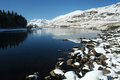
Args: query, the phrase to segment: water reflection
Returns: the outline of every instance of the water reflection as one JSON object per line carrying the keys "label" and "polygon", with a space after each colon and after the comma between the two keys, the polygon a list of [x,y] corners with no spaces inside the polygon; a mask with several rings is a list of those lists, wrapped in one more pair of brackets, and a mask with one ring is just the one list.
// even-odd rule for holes
{"label": "water reflection", "polygon": [[[33,30],[28,33],[29,32],[1,32],[0,35],[0,49],[6,49],[4,50],[0,50],[0,71],[0,80],[24,80],[26,75],[27,75],[31,74],[35,72],[39,72],[40,74],[41,80],[44,80],[44,77],[48,75],[49,72],[53,69],[54,69],[54,65],[55,65],[59,56],[65,58],[67,58],[65,54],[63,54],[61,53],[68,51],[68,49],[72,49],[74,45],[78,45],[83,46],[80,44],[78,44],[79,42],[79,38],[83,36],[83,37],[87,36],[91,37],[94,35],[89,36],[90,34],[89,35],[90,31],[92,35],[94,32],[96,36],[97,32],[98,31],[92,31],[92,30],[87,32],[87,29],[85,32],[85,30],[69,28],[44,28],[46,29],[38,30]],[[71,40],[69,41],[63,41],[60,39],[65,38]],[[63,52],[59,53],[58,50],[59,49],[63,51]],[[78,42],[78,43],[74,43],[74,42]]]}
{"label": "water reflection", "polygon": [[0,32],[0,49],[4,49],[2,50],[9,48],[16,47],[19,46],[22,42],[23,44],[23,41],[27,38],[28,32]]}
{"label": "water reflection", "polygon": [[75,28],[46,28],[45,30],[47,34],[52,34],[53,36],[53,38],[58,39],[64,39],[62,38],[68,39],[68,40],[76,43],[80,43],[80,38],[91,38],[96,37],[99,32],[100,34],[100,31],[96,30],[85,29]]}
{"label": "water reflection", "polygon": [[80,41],[79,37],[80,38],[89,38],[96,37],[99,32],[100,34],[100,31],[85,29],[73,28],[43,28],[45,29],[40,30],[42,29],[37,30],[33,30],[29,32],[25,31],[26,32],[0,32],[0,49],[4,49],[3,50],[5,49],[19,46],[22,42],[23,43],[26,38],[27,38],[28,34],[28,33],[32,33],[34,35],[49,34],[53,35],[53,38],[56,39],[64,39],[62,38],[68,39],[68,40],[73,42],[75,43],[79,43]]}

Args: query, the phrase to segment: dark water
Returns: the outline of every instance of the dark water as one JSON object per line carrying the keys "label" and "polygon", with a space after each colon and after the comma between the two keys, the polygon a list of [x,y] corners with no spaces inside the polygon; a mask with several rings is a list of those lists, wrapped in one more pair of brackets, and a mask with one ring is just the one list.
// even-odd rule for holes
{"label": "dark water", "polygon": [[[59,49],[60,49],[64,51],[64,52],[68,50],[66,49],[73,49],[71,48],[75,45],[82,45],[80,44],[75,42],[78,37],[81,37],[80,34],[84,35],[80,32],[76,33],[77,32],[73,30],[73,33],[69,35],[69,33],[72,33],[72,31],[70,31],[70,29],[64,31],[64,30],[44,29],[46,30],[39,30],[33,31],[29,33],[30,32],[0,32],[0,80],[24,80],[26,75],[32,74],[35,72],[39,72],[41,76],[41,80],[43,80],[43,77],[49,73],[53,68],[54,70],[54,66],[57,61],[57,58],[62,56],[66,58],[66,55],[61,52],[61,53],[56,51]],[[71,40],[73,39],[74,41],[62,41],[61,38],[68,38]],[[92,34],[91,38],[93,36]],[[71,39],[70,36],[70,35],[71,35]],[[93,33],[95,33],[94,31]],[[86,34],[87,36],[87,33]]]}

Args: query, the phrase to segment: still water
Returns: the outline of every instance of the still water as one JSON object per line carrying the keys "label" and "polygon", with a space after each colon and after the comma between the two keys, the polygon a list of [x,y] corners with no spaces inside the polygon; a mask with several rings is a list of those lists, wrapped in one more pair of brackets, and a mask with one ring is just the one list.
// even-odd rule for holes
{"label": "still water", "polygon": [[[24,80],[26,75],[32,74],[35,72],[39,72],[41,76],[41,80],[43,80],[43,77],[49,74],[49,72],[53,69],[58,57],[62,57],[67,58],[65,54],[62,53],[67,51],[67,49],[73,49],[71,48],[75,45],[79,45],[82,46],[79,42],[79,38],[83,37],[88,38],[95,37],[99,31],[86,30],[80,29],[66,28],[68,29],[62,28],[44,28],[46,29],[35,30],[28,32],[22,31],[24,32],[0,32],[0,80]],[[58,49],[62,50],[64,52],[58,52]],[[64,41],[61,39],[68,39],[68,41]]]}

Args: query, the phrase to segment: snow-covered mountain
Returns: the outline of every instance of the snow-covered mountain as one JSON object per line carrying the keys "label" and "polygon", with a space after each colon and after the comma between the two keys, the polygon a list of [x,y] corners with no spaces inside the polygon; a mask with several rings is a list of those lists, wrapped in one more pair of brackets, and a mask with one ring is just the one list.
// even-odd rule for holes
{"label": "snow-covered mountain", "polygon": [[41,26],[45,23],[49,21],[46,19],[32,19],[34,20],[30,20],[27,25],[31,25],[40,27]]}
{"label": "snow-covered mountain", "polygon": [[117,3],[112,5],[106,6],[106,7],[94,8],[87,10],[82,11],[80,10],[75,11],[68,14],[59,16],[49,21],[46,26],[55,27],[72,27],[87,28],[91,28],[104,29],[110,26],[115,26],[120,25],[120,3]]}

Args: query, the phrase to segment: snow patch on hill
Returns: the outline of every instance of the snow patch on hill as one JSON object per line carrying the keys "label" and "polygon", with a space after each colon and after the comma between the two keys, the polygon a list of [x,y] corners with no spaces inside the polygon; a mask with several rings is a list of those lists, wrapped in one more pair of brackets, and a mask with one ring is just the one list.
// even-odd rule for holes
{"label": "snow patch on hill", "polygon": [[106,29],[107,27],[116,26],[120,25],[120,3],[118,3],[104,7],[97,8],[93,8],[88,10],[83,11],[79,10],[72,12],[68,14],[59,16],[53,19],[48,22],[47,22],[45,26],[54,27],[71,27],[86,28],[93,28],[102,29]]}

